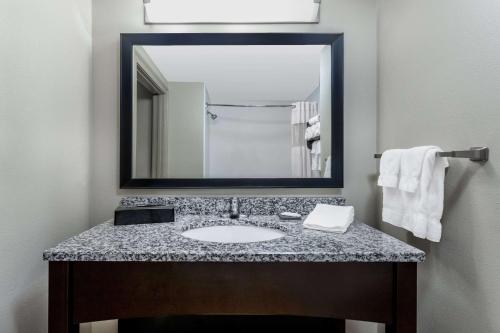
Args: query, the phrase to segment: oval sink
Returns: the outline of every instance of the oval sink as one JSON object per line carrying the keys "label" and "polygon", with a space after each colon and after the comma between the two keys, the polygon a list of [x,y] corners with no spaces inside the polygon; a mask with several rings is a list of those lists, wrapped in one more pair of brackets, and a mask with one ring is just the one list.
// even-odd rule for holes
{"label": "oval sink", "polygon": [[278,230],[254,226],[231,225],[229,226],[211,226],[188,230],[182,233],[183,236],[189,238],[202,241],[224,243],[244,243],[268,241],[280,238],[286,235],[285,233]]}

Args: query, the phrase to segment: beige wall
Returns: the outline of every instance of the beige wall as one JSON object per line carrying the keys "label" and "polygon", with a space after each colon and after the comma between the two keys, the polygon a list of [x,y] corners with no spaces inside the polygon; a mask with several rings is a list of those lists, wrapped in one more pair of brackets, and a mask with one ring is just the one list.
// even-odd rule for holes
{"label": "beige wall", "polygon": [[[90,0],[54,0],[41,5],[30,0],[2,1],[0,8],[0,61],[2,72],[0,79],[0,250],[0,332],[46,332],[47,265],[40,260],[42,250],[87,227],[90,218],[94,224],[110,217],[121,196],[132,194],[229,194],[343,194],[356,207],[359,218],[371,224],[375,220],[374,161],[371,154],[376,151],[377,51],[377,2],[370,0],[331,0],[322,2],[322,22],[318,25],[248,25],[144,26],[141,0],[94,0],[92,13]],[[118,190],[119,32],[268,32],[345,32],[345,130],[345,190],[170,190]],[[378,149],[434,143],[448,149],[487,144],[492,149],[490,162],[483,166],[453,159],[446,180],[446,203],[442,243],[436,244],[414,240],[401,231],[384,224],[383,229],[427,251],[429,259],[419,267],[419,332],[493,332],[500,327],[500,262],[497,258],[500,245],[500,183],[497,156],[500,152],[500,44],[498,40],[500,4],[497,0],[420,0],[379,0],[378,43],[379,98]],[[349,332],[373,332],[376,325],[368,324],[364,327],[350,323]],[[92,93],[94,113],[90,113]]]}
{"label": "beige wall", "polygon": [[[446,178],[445,216],[443,220],[443,235],[441,243],[434,244],[409,237],[409,241],[427,252],[428,260],[419,266],[418,300],[419,332],[459,333],[480,332],[498,332],[500,325],[500,181],[499,166],[500,142],[500,2],[496,0],[388,0],[380,2],[379,39],[379,150],[394,147],[407,147],[415,145],[436,144],[445,149],[463,149],[477,145],[488,145],[491,149],[491,160],[485,166],[464,160],[453,159]],[[406,240],[407,234],[384,224],[383,229]]]}
{"label": "beige wall", "polygon": [[[375,192],[372,176],[377,165],[371,156],[376,148],[376,3],[372,0],[333,0],[323,1],[321,23],[316,25],[187,25],[183,26],[169,25],[143,25],[142,0],[94,0],[93,4],[94,116],[95,133],[91,215],[93,223],[98,223],[111,217],[119,201],[120,196],[134,194],[215,194],[333,194],[342,193],[356,206],[359,217],[369,223],[374,222]],[[118,182],[119,67],[119,35],[123,32],[312,32],[345,32],[345,152],[345,182],[346,188],[342,191],[334,189],[295,189],[215,190],[120,190]]]}
{"label": "beige wall", "polygon": [[91,89],[91,0],[54,0],[50,1],[16,0],[18,1],[0,1],[0,333],[34,333],[47,331],[47,263],[41,260],[43,250],[89,227]]}
{"label": "beige wall", "polygon": [[198,82],[174,82],[170,81],[168,84],[168,95],[167,142],[168,146],[167,167],[167,173],[169,178],[203,178],[204,166],[204,155],[205,119],[205,87],[204,83]]}

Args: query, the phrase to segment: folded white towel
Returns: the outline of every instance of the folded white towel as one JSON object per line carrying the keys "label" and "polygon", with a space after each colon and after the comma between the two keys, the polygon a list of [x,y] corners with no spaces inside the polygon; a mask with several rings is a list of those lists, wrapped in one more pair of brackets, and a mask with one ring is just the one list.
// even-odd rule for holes
{"label": "folded white towel", "polygon": [[313,125],[319,122],[320,122],[320,115],[317,115],[313,117],[308,120],[308,124],[312,126]]}
{"label": "folded white towel", "polygon": [[400,167],[401,157],[403,153],[403,149],[392,149],[384,152],[382,155],[380,163],[380,174],[378,180],[378,186],[387,187],[393,188],[398,186]]}
{"label": "folded white towel", "polygon": [[306,129],[305,135],[305,139],[306,141],[320,136],[320,122],[318,122],[311,126]]}
{"label": "folded white towel", "polygon": [[306,218],[303,223],[304,228],[332,232],[345,233],[354,219],[354,208],[351,206],[339,206],[324,204],[317,204],[313,211]]}
{"label": "folded white towel", "polygon": [[441,237],[441,219],[443,211],[445,169],[449,166],[447,158],[436,157],[436,153],[442,151],[440,148],[432,148],[427,151],[422,162],[421,173],[417,188],[415,192],[411,192],[403,191],[398,188],[383,187],[383,201],[382,220],[396,226],[401,227],[411,232],[417,237],[427,239],[435,242],[439,242]]}
{"label": "folded white towel", "polygon": [[401,157],[399,188],[400,190],[412,193],[416,191],[419,183],[424,159],[427,153],[431,149],[435,149],[438,147],[432,146],[421,146],[403,150]]}

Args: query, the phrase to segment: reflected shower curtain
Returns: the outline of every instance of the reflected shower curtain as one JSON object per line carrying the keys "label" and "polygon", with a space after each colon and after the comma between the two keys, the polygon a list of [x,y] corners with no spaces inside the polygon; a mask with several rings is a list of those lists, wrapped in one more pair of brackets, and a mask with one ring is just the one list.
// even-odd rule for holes
{"label": "reflected shower curtain", "polygon": [[305,137],[305,133],[307,126],[307,121],[318,114],[318,104],[315,102],[303,102],[299,102],[292,104],[296,107],[292,109],[291,116],[291,162],[292,178],[312,178],[313,176],[311,165],[312,165],[311,154],[310,150],[307,147]]}

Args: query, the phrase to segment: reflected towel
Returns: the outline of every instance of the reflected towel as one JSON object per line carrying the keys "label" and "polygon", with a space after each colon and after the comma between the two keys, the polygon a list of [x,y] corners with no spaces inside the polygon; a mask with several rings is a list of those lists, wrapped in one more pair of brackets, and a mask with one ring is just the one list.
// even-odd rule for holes
{"label": "reflected towel", "polygon": [[329,157],[326,159],[324,175],[323,174],[323,178],[331,178],[331,156],[327,156]]}
{"label": "reflected towel", "polygon": [[320,136],[320,122],[318,122],[311,126],[306,129],[305,136],[305,140],[307,141]]}
{"label": "reflected towel", "polygon": [[317,115],[313,117],[308,120],[308,124],[311,126],[319,122],[320,122],[320,115]]}
{"label": "reflected towel", "polygon": [[313,171],[321,171],[321,140],[319,140],[312,143],[311,156],[311,164],[312,162],[311,169]]}

